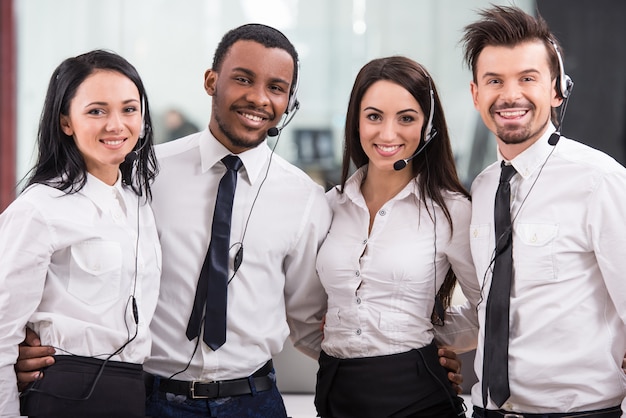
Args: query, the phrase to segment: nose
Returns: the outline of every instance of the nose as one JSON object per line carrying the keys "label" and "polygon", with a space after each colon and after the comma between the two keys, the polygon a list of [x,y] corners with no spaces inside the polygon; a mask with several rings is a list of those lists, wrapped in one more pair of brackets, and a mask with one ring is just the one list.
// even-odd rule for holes
{"label": "nose", "polygon": [[107,120],[106,129],[109,132],[119,133],[124,129],[124,125],[122,115],[117,112],[111,112]]}
{"label": "nose", "polygon": [[381,124],[380,131],[379,135],[381,140],[389,142],[393,141],[397,137],[396,127],[394,121],[387,119]]}
{"label": "nose", "polygon": [[260,84],[256,84],[249,87],[246,96],[246,100],[251,103],[256,107],[264,107],[270,104],[270,100],[266,90],[264,86]]}
{"label": "nose", "polygon": [[516,83],[506,83],[503,87],[501,91],[501,99],[507,102],[514,102],[522,96],[521,92],[522,90],[520,86]]}

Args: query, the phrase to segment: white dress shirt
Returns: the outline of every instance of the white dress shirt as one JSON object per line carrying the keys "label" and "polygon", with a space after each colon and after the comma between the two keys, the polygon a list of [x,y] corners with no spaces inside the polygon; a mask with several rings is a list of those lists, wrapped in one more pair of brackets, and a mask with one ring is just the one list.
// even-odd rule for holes
{"label": "white dress shirt", "polygon": [[[39,334],[42,344],[55,346],[57,355],[72,354],[105,358],[123,345],[137,332],[137,337],[119,354],[110,359],[141,364],[149,356],[151,344],[148,327],[156,305],[160,279],[161,253],[152,211],[149,206],[142,203],[138,206],[138,198],[130,188],[122,187],[119,180],[113,187],[88,174],[85,187],[77,193],[66,194],[54,188],[38,184],[26,189],[0,216],[0,370],[0,415],[19,415],[16,379],[14,368],[18,353],[18,345],[24,338],[24,329],[27,323]],[[136,297],[140,322],[135,326],[129,301],[132,294]]]}
{"label": "white dress shirt", "polygon": [[151,328],[153,335],[152,357],[145,364],[146,371],[167,377],[183,370],[191,359],[190,367],[173,378],[181,380],[220,380],[247,377],[282,350],[284,343],[290,332],[296,348],[316,358],[320,349],[321,334],[320,325],[326,306],[326,297],[315,271],[315,259],[317,251],[328,230],[331,215],[322,189],[303,172],[271,152],[266,143],[239,154],[244,166],[239,170],[232,215],[229,277],[233,275],[233,258],[239,242],[243,241],[244,252],[242,264],[228,286],[226,343],[214,353],[202,340],[192,359],[196,339],[189,341],[186,336],[186,330],[193,304],[200,272],[209,245],[214,207],[219,182],[226,170],[220,160],[230,152],[212,136],[208,129],[156,147],[161,170],[154,185],[153,207],[162,245],[164,262],[160,298]]}
{"label": "white dress shirt", "polygon": [[405,188],[379,210],[369,233],[369,212],[360,190],[367,166],[359,169],[347,182],[342,195],[335,188],[326,193],[333,212],[333,220],[328,236],[318,254],[317,269],[329,298],[322,347],[327,354],[340,358],[356,358],[395,354],[426,346],[433,341],[433,327],[431,319],[435,296],[451,265],[466,296],[476,304],[479,296],[479,286],[470,254],[468,232],[471,210],[470,201],[462,195],[446,193],[445,200],[453,222],[453,233],[441,207],[427,199],[428,209],[435,214],[433,219],[420,199],[416,180],[411,181]]}
{"label": "white dress shirt", "polygon": [[[626,348],[626,197],[626,169],[607,155],[577,142],[562,137],[555,148],[546,142],[555,128],[551,127],[536,143],[511,161],[518,173],[512,178],[513,258],[514,273],[510,301],[509,374],[511,397],[502,407],[507,410],[531,413],[595,410],[619,405],[626,394],[626,377],[621,367]],[[472,187],[473,214],[470,235],[473,256],[479,280],[484,280],[483,299],[489,293],[494,245],[494,200],[500,174],[499,161],[485,169],[475,180]],[[479,305],[480,335],[475,364],[476,372],[480,380],[482,372],[485,310],[486,300]],[[481,383],[472,389],[472,403],[482,407]],[[489,399],[488,409],[497,409]]]}

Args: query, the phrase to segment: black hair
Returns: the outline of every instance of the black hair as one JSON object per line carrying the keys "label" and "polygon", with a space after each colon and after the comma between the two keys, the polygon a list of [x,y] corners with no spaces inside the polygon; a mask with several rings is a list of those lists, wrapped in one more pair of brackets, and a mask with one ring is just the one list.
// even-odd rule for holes
{"label": "black hair", "polygon": [[298,64],[299,60],[297,51],[293,45],[283,33],[271,27],[261,24],[245,24],[229,31],[225,34],[219,43],[215,51],[212,65],[212,69],[219,73],[223,62],[232,45],[236,42],[242,40],[248,40],[256,42],[267,48],[276,48],[284,50],[290,54],[293,60],[294,70],[291,86],[290,96],[294,94],[294,90],[297,83],[299,67]]}
{"label": "black hair", "polygon": [[119,165],[123,179],[132,179],[132,174],[135,170],[135,181],[128,181],[129,185],[138,196],[145,195],[147,200],[151,198],[150,184],[158,172],[158,166],[153,148],[153,133],[148,101],[145,89],[137,70],[127,60],[115,53],[103,50],[95,50],[64,60],[55,70],[50,79],[39,124],[37,140],[38,154],[36,163],[30,171],[27,186],[38,183],[44,184],[69,193],[75,193],[81,190],[86,182],[86,163],[73,138],[64,133],[61,126],[61,116],[69,114],[70,104],[83,81],[98,70],[114,71],[128,77],[137,87],[141,101],[144,136],[140,137],[135,146],[138,154],[136,166],[133,160],[126,160]]}

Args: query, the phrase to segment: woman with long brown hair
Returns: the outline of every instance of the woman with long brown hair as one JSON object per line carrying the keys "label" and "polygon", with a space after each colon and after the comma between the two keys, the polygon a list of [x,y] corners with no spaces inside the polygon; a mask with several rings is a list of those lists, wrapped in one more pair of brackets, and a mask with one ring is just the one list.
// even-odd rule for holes
{"label": "woman with long brown hair", "polygon": [[[328,303],[316,393],[316,406],[321,417],[464,417],[462,401],[455,393],[438,359],[437,348],[433,342],[435,324],[440,324],[457,276],[469,301],[478,301],[479,289],[469,249],[469,222],[471,209],[469,195],[458,179],[443,111],[434,83],[423,66],[405,57],[395,56],[372,60],[357,75],[348,106],[345,129],[342,183],[328,192],[327,196],[333,210],[333,221],[327,238],[319,251],[317,269],[328,296]],[[350,175],[353,163],[357,171]]]}

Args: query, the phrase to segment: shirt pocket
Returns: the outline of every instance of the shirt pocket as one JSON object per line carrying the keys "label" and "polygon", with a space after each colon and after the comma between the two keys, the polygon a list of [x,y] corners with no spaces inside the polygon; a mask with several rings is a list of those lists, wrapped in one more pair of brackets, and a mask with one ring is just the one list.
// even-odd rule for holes
{"label": "shirt pocket", "polygon": [[515,232],[515,237],[513,243],[514,265],[515,279],[521,281],[552,281],[556,280],[555,256],[554,251],[554,242],[558,232],[558,224],[547,224],[517,223],[514,228]]}
{"label": "shirt pocket", "polygon": [[68,288],[68,292],[86,304],[95,305],[109,302],[118,298],[120,294],[122,262],[122,252],[120,243],[109,241],[97,241],[93,240],[79,243],[71,247],[71,251]]}
{"label": "shirt pocket", "polygon": [[490,240],[490,233],[491,229],[489,224],[474,224],[470,226],[470,244],[471,252],[475,267],[481,281],[490,263],[493,253],[493,244]]}

